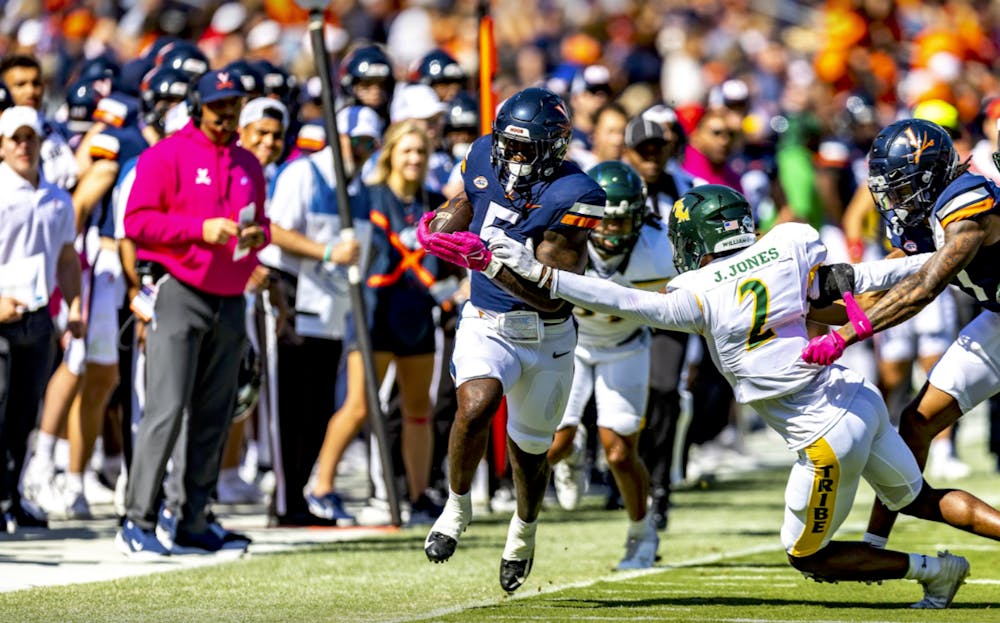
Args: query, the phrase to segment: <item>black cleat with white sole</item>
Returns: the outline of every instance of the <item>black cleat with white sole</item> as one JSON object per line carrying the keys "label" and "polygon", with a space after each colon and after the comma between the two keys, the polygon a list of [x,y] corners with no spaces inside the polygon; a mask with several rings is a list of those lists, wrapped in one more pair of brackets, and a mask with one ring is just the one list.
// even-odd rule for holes
{"label": "black cleat with white sole", "polygon": [[499,580],[501,587],[510,595],[519,588],[526,580],[532,568],[533,558],[526,560],[507,560],[502,558],[500,563]]}
{"label": "black cleat with white sole", "polygon": [[457,540],[454,538],[440,532],[431,531],[425,541],[425,554],[430,561],[436,563],[442,563],[447,561],[454,553],[457,546]]}

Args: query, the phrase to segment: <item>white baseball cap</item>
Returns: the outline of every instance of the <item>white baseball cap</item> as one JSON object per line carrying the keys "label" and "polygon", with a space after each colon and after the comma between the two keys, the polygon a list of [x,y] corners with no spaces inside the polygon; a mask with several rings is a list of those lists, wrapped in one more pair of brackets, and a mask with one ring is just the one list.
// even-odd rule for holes
{"label": "white baseball cap", "polygon": [[281,33],[281,27],[277,22],[268,19],[261,22],[251,28],[246,37],[246,42],[248,50],[255,50],[279,44]]}
{"label": "white baseball cap", "polygon": [[289,115],[286,107],[281,101],[268,97],[260,97],[247,102],[243,107],[239,119],[239,128],[242,129],[248,125],[256,122],[268,117],[274,117],[275,113],[279,114],[283,132],[287,128]]}
{"label": "white baseball cap", "polygon": [[43,135],[42,121],[37,111],[33,108],[26,106],[14,106],[4,111],[0,117],[0,135],[10,138],[22,127],[29,127],[39,136]]}
{"label": "white baseball cap", "polygon": [[365,106],[349,106],[341,109],[337,114],[338,131],[351,137],[367,136],[380,140],[382,135],[382,122],[378,115],[372,108]]}
{"label": "white baseball cap", "polygon": [[446,112],[448,108],[446,104],[441,101],[432,87],[422,84],[410,84],[402,87],[394,96],[390,108],[390,121],[394,123],[408,119],[429,119],[438,114]]}

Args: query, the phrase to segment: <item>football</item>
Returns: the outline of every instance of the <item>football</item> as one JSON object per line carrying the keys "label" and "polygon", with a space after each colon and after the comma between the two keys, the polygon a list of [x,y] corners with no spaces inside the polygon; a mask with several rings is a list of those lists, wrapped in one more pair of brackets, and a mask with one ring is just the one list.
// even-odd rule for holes
{"label": "football", "polygon": [[468,230],[473,217],[473,210],[471,202],[465,196],[457,196],[445,202],[435,212],[435,216],[428,225],[430,233],[451,233]]}

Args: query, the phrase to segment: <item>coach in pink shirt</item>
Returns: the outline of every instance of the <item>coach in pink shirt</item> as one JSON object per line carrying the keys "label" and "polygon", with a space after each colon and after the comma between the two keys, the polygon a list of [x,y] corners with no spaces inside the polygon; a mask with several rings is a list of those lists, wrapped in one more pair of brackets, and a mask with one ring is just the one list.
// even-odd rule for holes
{"label": "coach in pink shirt", "polygon": [[[246,548],[250,539],[223,529],[206,510],[218,477],[221,452],[235,404],[238,371],[246,343],[243,290],[257,263],[257,250],[268,243],[269,222],[264,213],[265,183],[260,163],[250,152],[234,144],[238,119],[245,95],[236,76],[222,70],[203,74],[191,91],[189,104],[191,123],[141,154],[124,218],[126,236],[135,240],[140,274],[144,275],[144,289],[132,304],[138,315],[149,316],[146,338],[146,406],[137,431],[126,497],[126,519],[115,541],[119,549],[130,558]],[[167,464],[180,433],[186,410],[188,420],[186,446],[174,454],[173,476],[184,484],[179,508],[159,508],[160,491]]]}

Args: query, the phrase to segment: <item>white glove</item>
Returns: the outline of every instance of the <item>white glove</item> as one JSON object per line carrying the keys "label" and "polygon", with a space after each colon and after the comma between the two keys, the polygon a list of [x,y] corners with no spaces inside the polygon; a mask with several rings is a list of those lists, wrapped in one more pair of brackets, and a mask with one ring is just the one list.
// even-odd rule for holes
{"label": "white glove", "polygon": [[551,273],[553,269],[537,260],[534,252],[533,243],[530,238],[523,244],[516,241],[504,235],[499,235],[492,238],[489,245],[493,258],[509,268],[523,278],[533,283],[543,283]]}

